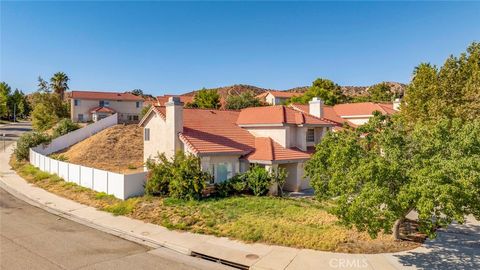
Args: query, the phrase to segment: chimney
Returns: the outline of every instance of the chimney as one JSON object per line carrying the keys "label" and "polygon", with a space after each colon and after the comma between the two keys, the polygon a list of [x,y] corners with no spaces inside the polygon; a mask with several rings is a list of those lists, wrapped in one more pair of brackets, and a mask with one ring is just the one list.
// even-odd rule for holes
{"label": "chimney", "polygon": [[169,158],[173,157],[177,151],[182,150],[182,144],[179,138],[179,133],[183,132],[183,104],[180,100],[180,97],[169,97],[168,102],[165,103],[166,111],[166,148],[165,155]]}
{"label": "chimney", "polygon": [[393,103],[393,108],[395,111],[399,111],[400,109],[401,100],[400,98],[396,98]]}
{"label": "chimney", "polygon": [[322,118],[324,117],[324,113],[323,109],[324,105],[322,100],[320,98],[316,97],[314,97],[309,103],[309,114],[313,115],[317,117]]}

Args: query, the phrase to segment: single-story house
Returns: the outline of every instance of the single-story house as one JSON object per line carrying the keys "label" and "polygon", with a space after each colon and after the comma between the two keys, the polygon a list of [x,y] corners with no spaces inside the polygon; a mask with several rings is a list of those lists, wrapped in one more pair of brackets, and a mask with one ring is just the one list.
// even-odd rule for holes
{"label": "single-story house", "polygon": [[91,121],[95,122],[99,120],[107,117],[118,112],[118,120],[122,123],[138,123],[139,119],[139,116],[143,106],[143,98],[129,93],[106,92],[90,91],[71,91],[69,95],[71,106],[71,120],[75,122],[86,122]]}
{"label": "single-story house", "polygon": [[320,142],[323,136],[337,124],[318,116],[324,104],[319,100],[314,100],[309,104],[311,113],[301,111],[282,105],[247,108],[240,111],[201,109],[185,108],[179,97],[170,97],[168,102],[163,105],[152,106],[139,123],[143,127],[144,133],[144,160],[153,159],[160,153],[165,153],[166,157],[171,157],[179,150],[200,157],[203,170],[210,172],[213,177],[212,183],[222,182],[240,172],[244,172],[253,164],[257,164],[271,170],[277,167],[285,168],[288,173],[288,177],[284,189],[290,191],[297,191],[311,187],[304,174],[304,164],[310,157],[314,150],[314,145]]}

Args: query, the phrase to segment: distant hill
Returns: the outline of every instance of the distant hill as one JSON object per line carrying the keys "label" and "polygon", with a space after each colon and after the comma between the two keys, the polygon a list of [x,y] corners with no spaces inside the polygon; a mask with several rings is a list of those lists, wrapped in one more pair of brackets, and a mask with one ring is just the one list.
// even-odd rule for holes
{"label": "distant hill", "polygon": [[[248,91],[253,91],[257,95],[270,90],[291,92],[302,93],[308,90],[309,86],[302,86],[289,89],[285,90],[271,89],[263,88],[255,86],[242,84],[235,85],[215,88],[221,96],[223,100],[230,94],[239,94]],[[341,88],[343,92],[346,96],[353,96],[362,95],[366,94],[371,86],[342,86]],[[391,86],[391,90],[402,97],[406,87],[406,84],[395,82],[387,82]],[[197,90],[189,92],[182,95],[189,96],[193,96]]]}

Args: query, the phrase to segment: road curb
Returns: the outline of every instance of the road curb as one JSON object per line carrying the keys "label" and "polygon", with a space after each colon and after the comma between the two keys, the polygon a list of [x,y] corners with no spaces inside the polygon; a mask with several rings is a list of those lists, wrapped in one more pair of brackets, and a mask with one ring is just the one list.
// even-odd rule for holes
{"label": "road curb", "polygon": [[100,225],[72,214],[72,213],[57,209],[37,201],[19,192],[15,189],[11,187],[6,183],[0,179],[0,187],[15,197],[31,205],[46,211],[57,216],[71,220],[75,222],[92,228],[130,241],[156,249],[157,248],[164,248],[186,255],[191,256],[191,250],[187,248],[175,244],[167,243],[160,243],[156,241],[143,237],[133,234],[129,232]]}

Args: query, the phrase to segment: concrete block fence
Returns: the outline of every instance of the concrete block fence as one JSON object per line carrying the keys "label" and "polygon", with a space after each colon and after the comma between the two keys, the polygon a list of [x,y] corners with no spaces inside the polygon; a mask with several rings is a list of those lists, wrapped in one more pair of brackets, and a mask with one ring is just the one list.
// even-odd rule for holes
{"label": "concrete block fence", "polygon": [[42,171],[57,175],[65,180],[96,191],[113,195],[118,198],[125,199],[135,196],[143,195],[144,191],[144,185],[147,173],[143,172],[131,174],[121,174],[89,167],[79,165],[53,159],[48,157],[48,155],[73,145],[104,129],[117,124],[117,115],[115,114],[85,127],[62,136],[55,139],[47,146],[38,146],[30,149],[30,163]]}

